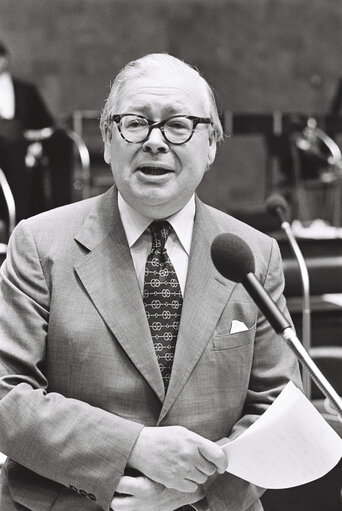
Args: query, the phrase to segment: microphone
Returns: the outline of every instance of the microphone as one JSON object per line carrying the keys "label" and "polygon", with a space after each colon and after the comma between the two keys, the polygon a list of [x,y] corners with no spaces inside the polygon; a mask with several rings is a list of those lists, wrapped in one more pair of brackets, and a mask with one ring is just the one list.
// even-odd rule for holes
{"label": "microphone", "polygon": [[290,325],[273,300],[260,283],[254,274],[255,270],[255,266],[254,257],[247,243],[238,236],[231,234],[225,233],[217,236],[212,243],[211,254],[214,265],[221,275],[228,279],[242,284],[273,327],[277,333],[281,333],[286,329],[290,327]]}
{"label": "microphone", "polygon": [[[277,217],[280,221],[282,230],[283,230],[289,242],[291,249],[298,264],[302,286],[302,318],[303,344],[306,350],[309,352],[311,348],[311,316],[310,293],[310,286],[308,269],[305,260],[294,235],[290,223],[288,222],[289,212],[289,207],[287,201],[282,195],[276,194],[271,194],[266,201],[266,208],[268,212]],[[311,395],[311,382],[308,374],[304,369],[303,376],[303,384],[305,393],[309,398]]]}
{"label": "microphone", "polygon": [[288,204],[286,200],[282,195],[278,194],[273,194],[268,197],[265,204],[267,211],[271,214],[279,219],[283,223],[288,221],[289,212],[289,208]]}
{"label": "microphone", "polygon": [[297,337],[293,329],[272,298],[258,280],[254,273],[255,269],[255,263],[253,253],[245,241],[238,236],[230,233],[224,233],[219,235],[213,240],[211,248],[211,255],[214,266],[222,276],[237,283],[241,283],[269,322],[275,331],[283,337],[300,362],[308,371],[312,378],[342,419],[342,401],[340,397],[321,372]]}

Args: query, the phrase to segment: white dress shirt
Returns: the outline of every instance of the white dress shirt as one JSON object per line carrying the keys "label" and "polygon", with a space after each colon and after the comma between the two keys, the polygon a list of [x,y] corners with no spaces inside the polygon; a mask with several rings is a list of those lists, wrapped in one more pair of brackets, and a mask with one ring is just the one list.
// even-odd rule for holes
{"label": "white dress shirt", "polygon": [[[185,287],[188,269],[189,257],[194,223],[195,209],[195,199],[193,195],[189,202],[179,211],[166,219],[172,225],[173,229],[168,238],[165,246],[170,259],[175,269],[179,282],[183,297],[184,295]],[[130,207],[119,192],[118,197],[118,205],[123,225],[132,257],[140,288],[143,293],[146,260],[152,246],[152,237],[148,227],[154,219],[146,217]]]}
{"label": "white dress shirt", "polygon": [[0,118],[9,119],[13,119],[15,112],[15,99],[13,83],[11,76],[8,72],[5,72],[0,75]]}

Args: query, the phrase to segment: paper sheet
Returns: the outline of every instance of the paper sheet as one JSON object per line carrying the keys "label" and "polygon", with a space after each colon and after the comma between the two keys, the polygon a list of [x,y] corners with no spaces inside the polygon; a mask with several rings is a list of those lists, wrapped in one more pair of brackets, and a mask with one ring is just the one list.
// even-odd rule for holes
{"label": "paper sheet", "polygon": [[323,418],[308,399],[293,383],[289,382],[275,401],[254,424],[236,439],[222,446],[228,456],[228,472],[259,486],[270,489],[287,488],[304,484],[321,477],[331,470],[339,461],[342,456],[342,440]]}

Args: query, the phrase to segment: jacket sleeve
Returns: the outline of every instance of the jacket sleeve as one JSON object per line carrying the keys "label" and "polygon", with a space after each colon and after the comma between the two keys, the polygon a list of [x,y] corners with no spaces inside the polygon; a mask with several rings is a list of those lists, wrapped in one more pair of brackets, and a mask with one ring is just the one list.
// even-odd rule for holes
{"label": "jacket sleeve", "polygon": [[[301,387],[301,379],[297,359],[286,343],[277,336],[263,314],[259,312],[255,337],[253,362],[250,375],[249,386],[241,419],[235,424],[229,434],[228,439],[232,440],[245,431],[267,408],[274,400],[289,381],[293,381],[297,386]],[[205,485],[206,496],[211,509],[215,511],[224,511],[228,509],[238,509],[249,510],[265,490],[226,472],[221,475],[210,478]],[[290,318],[283,293],[284,279],[281,257],[277,243],[272,239],[269,258],[264,274],[258,275],[261,282],[286,317]]]}
{"label": "jacket sleeve", "polygon": [[108,509],[119,480],[123,473],[132,448],[143,426],[137,423],[120,417],[76,399],[68,398],[56,392],[49,392],[49,383],[46,376],[46,363],[45,354],[48,341],[50,295],[33,237],[25,221],[19,224],[13,234],[8,249],[7,257],[1,269],[0,280],[0,450],[15,462],[53,481],[74,489],[81,488],[104,509]]}

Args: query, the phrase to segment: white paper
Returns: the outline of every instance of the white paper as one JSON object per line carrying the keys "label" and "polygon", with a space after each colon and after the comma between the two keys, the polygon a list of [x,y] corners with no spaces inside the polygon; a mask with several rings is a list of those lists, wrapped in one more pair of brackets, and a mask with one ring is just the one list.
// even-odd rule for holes
{"label": "white paper", "polygon": [[339,461],[342,456],[342,440],[299,389],[290,381],[274,402],[255,423],[236,439],[222,446],[228,457],[228,472],[259,486],[270,489],[288,488],[304,484],[321,477],[331,470]]}

